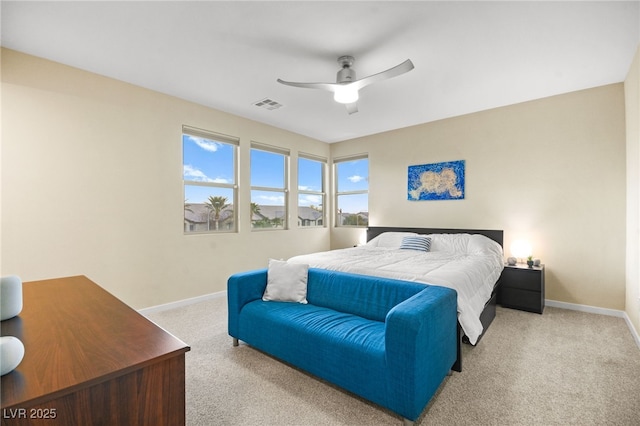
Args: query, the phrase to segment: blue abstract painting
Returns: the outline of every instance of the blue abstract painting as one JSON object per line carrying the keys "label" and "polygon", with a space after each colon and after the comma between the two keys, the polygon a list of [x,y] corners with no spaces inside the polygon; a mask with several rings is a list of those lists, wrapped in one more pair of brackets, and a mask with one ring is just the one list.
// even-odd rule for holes
{"label": "blue abstract painting", "polygon": [[465,193],[465,160],[410,166],[408,168],[408,200],[441,200],[464,199]]}

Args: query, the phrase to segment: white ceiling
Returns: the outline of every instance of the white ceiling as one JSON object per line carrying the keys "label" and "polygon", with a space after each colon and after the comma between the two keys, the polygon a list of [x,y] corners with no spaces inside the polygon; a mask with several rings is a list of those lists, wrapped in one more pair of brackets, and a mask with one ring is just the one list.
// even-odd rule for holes
{"label": "white ceiling", "polygon": [[[334,1],[312,2],[239,1],[109,2],[1,2],[1,43],[5,47],[77,67],[321,140],[329,143],[591,87],[624,81],[640,39],[640,2],[532,2]],[[279,85],[275,79],[305,82],[334,82],[340,55],[353,55],[358,79],[387,69],[409,58],[416,68],[404,75],[366,87],[360,92],[359,112],[348,116],[343,105],[334,102],[331,93]],[[272,111],[254,107],[253,103],[267,97],[285,105]]]}

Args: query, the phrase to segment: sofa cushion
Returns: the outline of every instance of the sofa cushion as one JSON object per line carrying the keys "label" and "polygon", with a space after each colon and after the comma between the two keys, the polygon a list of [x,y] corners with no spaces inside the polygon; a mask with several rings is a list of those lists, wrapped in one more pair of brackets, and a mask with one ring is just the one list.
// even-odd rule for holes
{"label": "sofa cushion", "polygon": [[333,309],[341,312],[354,314],[367,319],[384,322],[387,314],[394,306],[408,299],[425,288],[424,284],[389,279],[341,272],[310,268],[308,275],[307,301],[312,304]]}
{"label": "sofa cushion", "polygon": [[260,324],[259,329],[270,326],[286,334],[286,329],[296,329],[317,339],[322,339],[333,345],[354,346],[360,351],[373,351],[382,354],[384,349],[385,326],[383,322],[368,320],[351,314],[339,312],[328,308],[320,307],[309,304],[304,306],[283,302],[265,303],[259,300],[247,304],[243,309],[242,314],[244,320],[253,325]]}
{"label": "sofa cushion", "polygon": [[380,386],[380,382],[386,380],[385,355],[385,323],[369,320],[353,315],[317,306],[283,302],[267,302],[256,300],[245,305],[240,316],[240,336],[253,346],[346,389],[355,392],[378,403],[385,401],[386,386]]}

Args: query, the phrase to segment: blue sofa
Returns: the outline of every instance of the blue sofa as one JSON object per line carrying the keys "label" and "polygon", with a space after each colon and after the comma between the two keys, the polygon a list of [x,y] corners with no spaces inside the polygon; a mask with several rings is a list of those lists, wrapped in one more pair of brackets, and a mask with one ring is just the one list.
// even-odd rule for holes
{"label": "blue sofa", "polygon": [[267,281],[267,269],[238,273],[228,278],[228,331],[237,346],[239,340],[396,413],[404,418],[405,423],[412,424],[419,416],[455,363],[457,354],[457,314],[456,291],[447,288],[389,279],[310,268],[308,272],[307,289],[308,304],[262,300]]}

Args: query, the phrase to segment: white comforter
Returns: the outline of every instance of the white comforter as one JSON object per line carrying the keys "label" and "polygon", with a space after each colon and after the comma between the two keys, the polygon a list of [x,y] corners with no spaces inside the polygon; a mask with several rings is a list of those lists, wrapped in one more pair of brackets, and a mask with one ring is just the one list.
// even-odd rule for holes
{"label": "white comforter", "polygon": [[[484,329],[480,321],[480,315],[491,295],[493,288],[503,269],[503,257],[500,245],[481,235],[457,234],[432,234],[432,250],[428,252],[413,250],[401,249],[392,244],[384,244],[380,241],[372,240],[368,245],[297,256],[288,260],[290,262],[307,264],[311,267],[342,271],[351,273],[377,276],[449,287],[457,291],[458,307],[458,318],[464,332],[474,345]],[[400,236],[396,235],[395,239],[399,241]]]}

